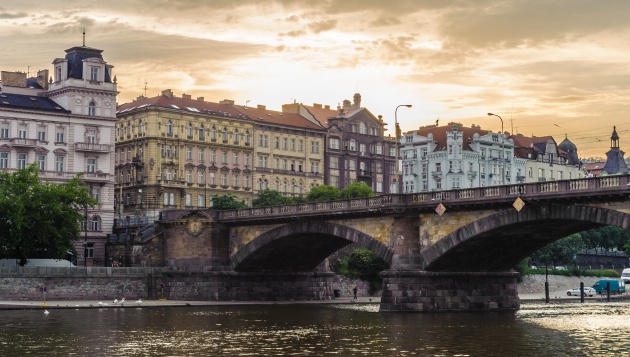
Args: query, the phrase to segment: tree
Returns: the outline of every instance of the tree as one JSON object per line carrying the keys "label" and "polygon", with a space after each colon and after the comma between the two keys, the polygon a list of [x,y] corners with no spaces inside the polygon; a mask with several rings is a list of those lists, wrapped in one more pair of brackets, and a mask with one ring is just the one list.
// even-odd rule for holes
{"label": "tree", "polygon": [[340,273],[345,275],[358,277],[363,280],[368,281],[369,285],[369,290],[371,294],[379,290],[382,284],[382,279],[379,274],[382,271],[389,268],[389,265],[381,258],[371,251],[365,248],[359,248],[350,253],[347,258],[340,262]]}
{"label": "tree", "polygon": [[26,264],[28,258],[36,257],[62,259],[70,252],[77,255],[73,243],[80,238],[80,222],[86,220],[81,211],[86,207],[94,207],[98,205],[97,201],[90,197],[86,185],[80,180],[78,175],[66,183],[56,184],[47,182],[43,184],[39,178],[36,163],[12,173],[0,172],[0,258],[20,259],[20,265]]}
{"label": "tree", "polygon": [[569,264],[575,262],[575,257],[578,251],[584,248],[584,245],[581,236],[578,234],[573,234],[569,236],[556,241],[544,247],[532,255],[532,260],[554,266],[562,264]]}
{"label": "tree", "polygon": [[295,202],[294,198],[284,196],[278,191],[270,189],[266,189],[260,192],[259,191],[257,198],[252,201],[252,207],[278,206],[279,205],[294,204]]}
{"label": "tree", "polygon": [[340,199],[340,190],[334,186],[324,185],[320,185],[311,189],[307,195],[307,200],[311,202],[320,202],[327,201],[336,200]]}
{"label": "tree", "polygon": [[238,200],[236,196],[229,194],[225,195],[219,195],[212,198],[212,209],[217,210],[221,210],[238,209],[247,208],[247,205],[243,202]]}
{"label": "tree", "polygon": [[372,190],[365,182],[359,181],[355,181],[341,190],[340,193],[340,199],[363,198],[372,197],[376,196]]}

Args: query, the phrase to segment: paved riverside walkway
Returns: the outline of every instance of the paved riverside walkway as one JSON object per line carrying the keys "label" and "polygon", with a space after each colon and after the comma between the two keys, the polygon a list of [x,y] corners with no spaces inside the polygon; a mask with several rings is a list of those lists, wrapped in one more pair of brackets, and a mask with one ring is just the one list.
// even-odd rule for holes
{"label": "paved riverside walkway", "polygon": [[199,306],[235,306],[258,305],[314,304],[351,304],[355,303],[366,304],[380,304],[380,297],[358,297],[356,300],[350,297],[341,297],[329,300],[301,300],[279,301],[195,301],[173,300],[144,300],[140,303],[135,300],[127,300],[121,304],[122,302],[86,300],[79,301],[75,300],[28,301],[4,300],[0,300],[0,310],[41,309],[100,308],[127,308],[150,307],[176,307]]}

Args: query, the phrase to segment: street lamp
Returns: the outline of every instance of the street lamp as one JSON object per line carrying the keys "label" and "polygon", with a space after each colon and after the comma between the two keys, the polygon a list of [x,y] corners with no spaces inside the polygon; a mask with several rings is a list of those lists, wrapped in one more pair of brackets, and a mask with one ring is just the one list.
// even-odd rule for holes
{"label": "street lamp", "polygon": [[88,239],[87,235],[88,221],[88,206],[86,202],[85,209],[85,217],[84,236],[84,245],[83,243],[84,249],[84,266],[87,267],[87,253]]}
{"label": "street lamp", "polygon": [[496,114],[491,113],[487,113],[488,116],[494,116],[498,117],[501,121],[501,150],[500,160],[501,166],[501,178],[500,182],[502,186],[504,183],[504,155],[504,146],[505,138],[503,137],[504,133],[504,130],[502,117]]}
{"label": "street lamp", "polygon": [[399,175],[399,164],[398,160],[399,156],[399,140],[401,137],[401,132],[397,119],[397,111],[399,107],[403,107],[412,108],[412,104],[406,104],[404,105],[398,105],[395,110],[395,125],[396,147],[395,164],[396,186],[396,193],[399,193],[400,182]]}

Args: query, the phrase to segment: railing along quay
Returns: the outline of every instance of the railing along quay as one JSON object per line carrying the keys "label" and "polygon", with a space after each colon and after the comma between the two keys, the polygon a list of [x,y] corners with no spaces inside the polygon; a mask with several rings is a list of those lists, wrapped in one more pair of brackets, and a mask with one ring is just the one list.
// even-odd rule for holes
{"label": "railing along quay", "polygon": [[437,191],[402,194],[388,194],[375,197],[323,202],[312,202],[289,205],[231,210],[217,211],[216,220],[221,221],[247,222],[249,220],[269,220],[303,216],[331,216],[386,213],[391,212],[418,211],[434,210],[440,202],[449,208],[455,208],[459,206],[510,205],[519,197],[526,202],[552,203],[556,201],[583,201],[587,202],[598,197],[605,197],[610,200],[615,196],[619,197],[630,193],[630,175],[602,177],[530,183],[443,191]]}

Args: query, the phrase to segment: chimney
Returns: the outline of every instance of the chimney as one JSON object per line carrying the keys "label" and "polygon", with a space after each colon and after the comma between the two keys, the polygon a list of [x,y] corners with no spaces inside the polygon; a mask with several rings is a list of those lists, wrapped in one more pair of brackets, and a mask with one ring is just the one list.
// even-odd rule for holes
{"label": "chimney", "polygon": [[49,73],[48,69],[44,69],[37,72],[37,82],[39,86],[46,90],[48,89],[48,83]]}
{"label": "chimney", "polygon": [[345,99],[344,101],[343,99],[343,108],[344,110],[351,109],[352,107],[350,100]]}
{"label": "chimney", "polygon": [[282,107],[282,112],[285,113],[290,113],[299,114],[299,108],[300,104],[296,103],[293,103],[289,104],[283,104]]}
{"label": "chimney", "polygon": [[183,99],[191,99],[191,95],[183,93],[182,96]]}
{"label": "chimney", "polygon": [[204,101],[204,97],[198,97],[197,100],[200,101]]}
{"label": "chimney", "polygon": [[219,104],[232,105],[234,105],[234,100],[225,99],[221,101],[220,100]]}
{"label": "chimney", "polygon": [[330,110],[330,105],[326,105],[323,107],[327,110]]}
{"label": "chimney", "polygon": [[173,91],[172,93],[171,89],[167,89],[167,90],[162,91],[162,95],[168,98],[172,99],[173,97]]}
{"label": "chimney", "polygon": [[322,104],[314,103],[313,106],[315,108],[321,109],[322,108]]}
{"label": "chimney", "polygon": [[2,81],[3,86],[17,87],[26,88],[26,73],[20,72],[12,72],[2,71],[0,77],[1,83]]}
{"label": "chimney", "polygon": [[257,106],[257,110],[258,109],[266,110],[266,106],[264,105],[262,105],[258,104]]}
{"label": "chimney", "polygon": [[353,108],[358,109],[361,107],[361,95],[359,93],[355,93],[353,97],[354,101]]}

